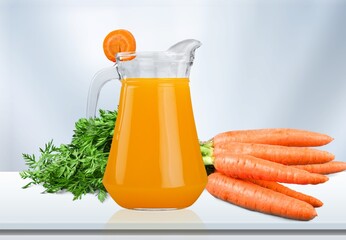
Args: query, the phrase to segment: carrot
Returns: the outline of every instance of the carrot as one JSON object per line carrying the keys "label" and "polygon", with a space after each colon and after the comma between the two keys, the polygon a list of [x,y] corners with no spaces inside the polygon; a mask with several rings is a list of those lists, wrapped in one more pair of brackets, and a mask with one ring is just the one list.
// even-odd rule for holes
{"label": "carrot", "polygon": [[286,183],[305,184],[317,184],[325,182],[329,179],[325,175],[310,173],[304,170],[299,169],[273,162],[247,155],[228,154],[216,155],[213,160],[213,164],[216,170],[228,176],[236,178],[262,180],[282,182]]}
{"label": "carrot", "polygon": [[330,174],[340,172],[346,170],[346,162],[332,161],[330,162],[329,162],[321,164],[316,164],[298,165],[292,165],[292,167],[293,167],[305,170],[312,173],[325,174]]}
{"label": "carrot", "polygon": [[315,132],[303,130],[287,128],[270,128],[266,129],[242,130],[229,131],[221,133],[215,136],[213,139],[214,144],[217,145],[229,142],[256,143],[276,145],[304,147],[319,146],[325,145],[331,142],[333,138],[327,135]]}
{"label": "carrot", "polygon": [[297,220],[305,220],[305,221],[313,219],[317,214],[313,206],[305,202],[257,185],[253,183],[238,179],[228,177],[220,173],[213,173],[208,176],[208,181],[206,188],[209,193],[215,197],[239,206],[251,210]]}
{"label": "carrot", "polygon": [[312,164],[323,163],[328,162],[334,159],[334,155],[326,151],[305,147],[290,147],[273,145],[263,144],[241,143],[229,142],[215,145],[214,146],[213,154],[216,155],[223,153],[245,154],[287,165],[295,165]]}
{"label": "carrot", "polygon": [[103,42],[103,49],[105,54],[108,59],[114,62],[116,61],[116,54],[120,52],[132,52],[136,50],[136,42],[134,36],[127,30],[123,29],[119,29],[111,32],[106,36]]}
{"label": "carrot", "polygon": [[320,207],[324,204],[321,201],[313,197],[297,191],[291,189],[283,185],[276,182],[261,180],[256,180],[251,179],[247,180],[262,187],[264,187],[270,189],[274,191],[279,192],[291,197],[301,200],[310,204],[315,207]]}

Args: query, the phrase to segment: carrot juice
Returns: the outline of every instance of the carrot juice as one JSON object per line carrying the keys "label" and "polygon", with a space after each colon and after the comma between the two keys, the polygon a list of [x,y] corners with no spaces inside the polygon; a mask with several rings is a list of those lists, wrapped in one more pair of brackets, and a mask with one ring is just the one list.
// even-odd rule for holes
{"label": "carrot juice", "polygon": [[148,209],[184,208],[189,206],[195,202],[204,189],[207,182],[207,176],[202,159],[193,115],[188,78],[129,78],[121,80],[122,84],[117,120],[115,127],[111,149],[103,180],[104,185],[114,201],[124,208],[137,209]]}

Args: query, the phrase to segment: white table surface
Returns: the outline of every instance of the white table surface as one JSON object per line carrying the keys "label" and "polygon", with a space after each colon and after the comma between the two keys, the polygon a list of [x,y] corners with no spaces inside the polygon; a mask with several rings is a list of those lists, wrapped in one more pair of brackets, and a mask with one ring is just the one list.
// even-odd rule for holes
{"label": "white table surface", "polygon": [[94,230],[103,230],[107,229],[120,230],[141,230],[145,229],[152,230],[201,230],[320,230],[346,230],[346,172],[330,175],[330,180],[324,184],[316,185],[290,185],[296,190],[315,196],[325,203],[323,207],[317,209],[318,216],[313,220],[306,222],[291,220],[247,210],[219,200],[211,196],[206,190],[191,207],[182,210],[164,211],[143,211],[127,210],[120,207],[109,197],[103,204],[93,195],[84,196],[81,200],[72,201],[73,196],[69,193],[51,194],[40,194],[44,190],[42,186],[33,186],[27,189],[20,188],[30,180],[22,180],[17,172],[0,172],[0,230]]}

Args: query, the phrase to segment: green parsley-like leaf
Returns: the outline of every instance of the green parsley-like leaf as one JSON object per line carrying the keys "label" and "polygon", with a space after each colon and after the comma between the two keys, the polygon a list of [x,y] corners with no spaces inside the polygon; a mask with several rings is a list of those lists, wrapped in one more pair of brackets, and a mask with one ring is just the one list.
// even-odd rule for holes
{"label": "green parsley-like leaf", "polygon": [[62,144],[58,147],[54,145],[52,140],[45,144],[44,148],[40,148],[40,156],[22,154],[28,169],[20,172],[20,178],[32,180],[22,188],[27,188],[32,185],[41,184],[45,189],[45,193],[54,193],[64,191],[71,192],[74,196],[73,200],[81,199],[83,195],[90,193],[95,194],[102,203],[107,198],[107,192],[102,183],[102,178],[105,170],[113,136],[115,123],[117,116],[117,111],[110,111],[100,110],[100,117],[90,118],[89,119],[83,118],[79,119],[75,124],[75,128],[71,143],[67,144]]}

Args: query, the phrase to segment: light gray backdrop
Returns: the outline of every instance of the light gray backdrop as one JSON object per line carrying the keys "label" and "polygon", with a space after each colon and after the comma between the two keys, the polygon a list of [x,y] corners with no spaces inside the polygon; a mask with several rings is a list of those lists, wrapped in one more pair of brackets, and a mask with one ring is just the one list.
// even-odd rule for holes
{"label": "light gray backdrop", "polygon": [[[346,123],[346,12],[346,1],[338,0],[295,0],[289,1],[233,0],[195,1],[179,0],[163,1],[155,0],[147,1],[133,0],[125,1],[59,0],[44,1],[34,0],[26,1],[0,1],[0,171],[18,171],[26,168],[21,153],[37,153],[39,148],[52,139],[57,144],[70,142],[73,132],[74,122],[85,115],[87,93],[91,78],[99,69],[113,65],[103,54],[102,45],[103,39],[110,30],[121,28],[129,29],[137,38],[137,50],[164,50],[176,42],[188,38],[196,38],[204,44],[196,53],[196,60],[191,73],[191,89],[196,123],[200,139],[205,140],[224,130],[281,127],[300,128],[329,134],[335,138],[334,142],[322,148],[335,153],[337,160],[346,161]],[[112,81],[102,90],[99,106],[104,109],[116,109],[120,84]]]}

